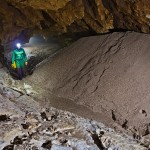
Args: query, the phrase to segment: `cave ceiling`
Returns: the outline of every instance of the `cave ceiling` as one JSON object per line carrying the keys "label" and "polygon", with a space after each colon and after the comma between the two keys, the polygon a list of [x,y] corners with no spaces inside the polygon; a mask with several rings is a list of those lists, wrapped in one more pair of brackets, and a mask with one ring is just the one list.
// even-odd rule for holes
{"label": "cave ceiling", "polygon": [[120,29],[129,30],[146,33],[149,33],[150,19],[150,1],[148,0],[102,0],[4,0],[0,0],[0,38],[4,43],[12,41],[15,39],[19,38],[24,41],[28,40],[31,35],[36,34],[42,34],[43,36],[54,35],[59,35],[65,33],[79,33],[83,32],[96,33],[106,33],[114,29]]}

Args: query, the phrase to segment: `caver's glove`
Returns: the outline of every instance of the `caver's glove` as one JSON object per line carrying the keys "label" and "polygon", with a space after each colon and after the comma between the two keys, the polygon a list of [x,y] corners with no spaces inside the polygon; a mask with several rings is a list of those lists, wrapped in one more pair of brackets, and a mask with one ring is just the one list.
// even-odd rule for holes
{"label": "caver's glove", "polygon": [[11,65],[13,69],[16,69],[16,62],[15,62]]}

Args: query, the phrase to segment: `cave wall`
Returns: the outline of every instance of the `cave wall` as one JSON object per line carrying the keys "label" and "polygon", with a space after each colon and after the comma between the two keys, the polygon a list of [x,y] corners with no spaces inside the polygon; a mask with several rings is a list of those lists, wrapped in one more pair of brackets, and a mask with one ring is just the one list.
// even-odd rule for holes
{"label": "cave wall", "polygon": [[150,1],[148,0],[103,0],[104,7],[105,7],[112,13],[113,17],[113,22],[114,28],[117,28],[131,30],[139,32],[148,33],[150,33]]}
{"label": "cave wall", "polygon": [[150,15],[150,0],[88,0],[28,0],[0,0],[0,37],[4,43],[10,42],[19,37],[22,41],[28,40],[30,36],[34,33],[39,33],[45,36],[49,34],[59,35],[63,33],[75,33],[86,32],[101,33],[105,33],[109,31],[109,29],[120,28],[118,29],[132,30],[140,32],[149,33]]}

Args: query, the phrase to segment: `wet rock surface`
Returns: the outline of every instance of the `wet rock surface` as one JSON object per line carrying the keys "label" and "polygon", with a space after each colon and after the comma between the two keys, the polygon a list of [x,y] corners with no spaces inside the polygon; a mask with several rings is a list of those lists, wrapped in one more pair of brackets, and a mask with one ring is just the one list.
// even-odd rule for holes
{"label": "wet rock surface", "polygon": [[[18,82],[13,80],[3,68],[0,69],[1,74],[0,79],[0,88],[1,86],[0,95],[0,150],[43,150],[47,149],[56,150],[82,150],[86,149],[91,150],[100,150],[109,149],[116,150],[114,149],[127,150],[146,150],[147,148],[143,146],[131,137],[125,134],[115,132],[113,129],[107,127],[103,124],[90,119],[85,119],[69,112],[60,110],[50,107],[43,106],[37,102],[35,96],[37,91],[33,92],[33,87],[24,83],[23,81]],[[30,91],[32,88],[32,94],[27,94],[27,88],[30,86]]]}

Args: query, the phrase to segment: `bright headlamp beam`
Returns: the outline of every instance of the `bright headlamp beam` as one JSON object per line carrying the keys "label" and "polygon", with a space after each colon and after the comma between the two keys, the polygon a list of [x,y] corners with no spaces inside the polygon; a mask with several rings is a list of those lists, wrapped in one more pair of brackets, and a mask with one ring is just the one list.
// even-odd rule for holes
{"label": "bright headlamp beam", "polygon": [[20,45],[22,44],[18,43],[16,44],[17,48],[20,48],[22,46]]}

